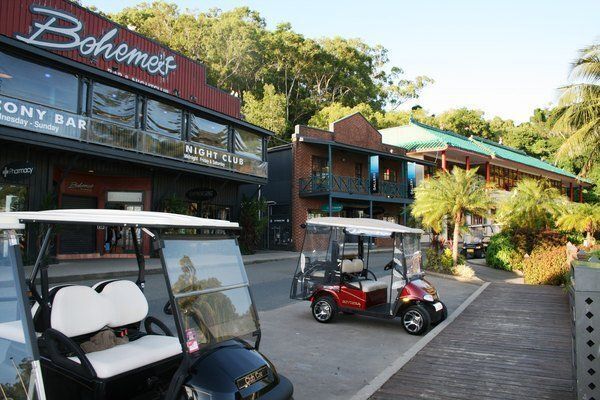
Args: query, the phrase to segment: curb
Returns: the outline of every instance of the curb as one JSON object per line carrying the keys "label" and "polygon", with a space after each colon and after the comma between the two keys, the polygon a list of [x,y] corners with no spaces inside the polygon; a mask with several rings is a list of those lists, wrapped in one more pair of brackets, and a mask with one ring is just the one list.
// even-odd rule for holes
{"label": "curb", "polygon": [[395,374],[406,364],[420,351],[449,325],[488,287],[491,282],[486,282],[473,293],[443,322],[437,326],[421,339],[399,358],[386,368],[368,384],[356,393],[350,400],[367,400],[389,380]]}
{"label": "curb", "polygon": [[471,278],[465,278],[463,277],[446,274],[431,271],[425,270],[424,269],[425,275],[425,276],[429,275],[445,279],[460,281],[460,282],[479,285],[483,285],[486,281],[483,280],[477,277]]}

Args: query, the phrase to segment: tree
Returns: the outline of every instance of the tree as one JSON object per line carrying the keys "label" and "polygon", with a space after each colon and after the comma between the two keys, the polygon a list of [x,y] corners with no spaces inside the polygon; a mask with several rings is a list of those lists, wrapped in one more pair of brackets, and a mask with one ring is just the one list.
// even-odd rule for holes
{"label": "tree", "polygon": [[441,225],[445,220],[450,219],[454,225],[452,252],[453,266],[456,267],[458,263],[458,243],[460,236],[460,230],[465,222],[466,213],[477,216],[483,216],[487,214],[494,203],[485,187],[485,182],[477,173],[477,167],[467,171],[455,166],[450,174],[439,170],[433,178],[423,180],[415,190],[415,198],[411,212],[413,216],[420,219],[424,226],[430,227],[438,233],[441,229]]}
{"label": "tree", "polygon": [[578,203],[569,203],[564,212],[557,220],[557,225],[564,230],[574,230],[588,234],[586,238],[589,244],[593,243],[595,234],[600,230],[600,204]]}
{"label": "tree", "polygon": [[483,117],[484,112],[480,110],[475,110],[464,108],[459,108],[446,111],[437,117],[437,121],[441,129],[452,131],[467,136],[474,135],[493,140],[497,140],[497,138],[493,136],[488,123]]}
{"label": "tree", "polygon": [[244,94],[244,103],[242,107],[242,111],[247,121],[276,133],[281,137],[286,130],[286,102],[285,95],[276,92],[274,86],[270,84],[265,84],[264,87],[262,98],[258,99],[251,91]]}
{"label": "tree", "polygon": [[557,159],[562,160],[577,158],[584,159],[581,174],[585,176],[594,166],[600,163],[600,44],[594,44],[581,50],[579,58],[574,64],[571,71],[572,83],[562,88],[562,92],[557,109],[557,118],[552,130],[565,140],[556,153]]}
{"label": "tree", "polygon": [[548,181],[526,178],[519,181],[508,198],[501,203],[497,214],[497,220],[507,227],[519,232],[525,233],[532,237],[541,231],[552,227],[554,219],[559,216],[566,198],[562,195],[558,189],[550,185]]}
{"label": "tree", "polygon": [[239,223],[241,228],[240,239],[240,245],[241,249],[244,254],[252,254],[260,245],[261,240],[268,223],[268,219],[266,218],[267,208],[266,200],[263,198],[249,198],[243,194],[240,206],[240,212]]}
{"label": "tree", "polygon": [[324,107],[312,116],[308,123],[311,126],[323,129],[329,129],[330,124],[342,118],[355,113],[360,112],[372,125],[377,126],[377,115],[382,115],[382,114],[374,111],[370,105],[362,103],[353,107],[345,106],[336,102]]}

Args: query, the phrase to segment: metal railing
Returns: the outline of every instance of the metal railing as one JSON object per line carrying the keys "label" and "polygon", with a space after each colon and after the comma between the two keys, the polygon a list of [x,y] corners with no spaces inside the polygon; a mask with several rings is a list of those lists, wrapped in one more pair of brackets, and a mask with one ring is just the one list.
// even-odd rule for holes
{"label": "metal railing", "polygon": [[370,195],[370,196],[394,198],[408,198],[413,197],[409,192],[407,183],[402,183],[387,181],[379,181],[379,191],[376,193],[371,193],[369,183],[369,179],[332,175],[331,186],[328,173],[299,179],[299,191],[301,195],[320,194],[326,194],[330,192],[338,192],[350,194]]}

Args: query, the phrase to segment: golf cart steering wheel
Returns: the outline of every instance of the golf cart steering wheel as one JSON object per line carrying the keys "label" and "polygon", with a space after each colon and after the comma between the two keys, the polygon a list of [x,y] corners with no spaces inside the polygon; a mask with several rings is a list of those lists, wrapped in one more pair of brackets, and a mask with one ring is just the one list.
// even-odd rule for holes
{"label": "golf cart steering wheel", "polygon": [[394,261],[393,260],[391,261],[385,265],[384,270],[387,271],[393,268],[394,265]]}

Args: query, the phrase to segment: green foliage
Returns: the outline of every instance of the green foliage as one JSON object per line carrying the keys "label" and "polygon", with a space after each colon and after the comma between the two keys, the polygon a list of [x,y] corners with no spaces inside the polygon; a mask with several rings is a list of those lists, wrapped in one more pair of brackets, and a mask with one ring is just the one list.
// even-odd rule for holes
{"label": "green foliage", "polygon": [[164,199],[163,202],[163,210],[169,213],[187,215],[189,210],[188,203],[183,199],[173,194],[172,196]]}
{"label": "green foliage", "polygon": [[556,154],[557,159],[568,160],[578,158],[583,161],[582,172],[585,173],[590,171],[594,165],[600,164],[600,44],[594,44],[581,50],[578,60],[574,63],[571,73],[572,83],[562,88],[562,92],[556,112],[557,117],[552,130],[564,140]]}
{"label": "green foliage", "polygon": [[487,214],[493,203],[491,198],[485,187],[485,182],[477,173],[476,167],[468,171],[455,167],[450,174],[439,170],[433,178],[423,180],[415,190],[415,198],[411,212],[414,217],[420,219],[423,225],[437,232],[441,231],[443,221],[450,220],[454,225],[453,246],[452,251],[455,267],[458,263],[458,245],[460,229],[465,224],[465,215],[468,213],[475,216],[483,216]]}
{"label": "green foliage", "polygon": [[383,115],[380,113],[376,113],[370,105],[363,103],[357,105],[353,107],[345,106],[342,104],[336,102],[324,107],[312,116],[308,123],[311,126],[323,129],[329,129],[330,124],[346,116],[359,112],[373,125],[377,126],[377,115]]}
{"label": "green foliage", "polygon": [[554,219],[559,215],[566,198],[562,196],[559,190],[551,186],[546,180],[537,180],[528,178],[520,180],[508,198],[502,202],[497,214],[497,220],[513,231],[521,232],[532,235],[545,229],[552,227]]}
{"label": "green foliage", "polygon": [[566,248],[563,246],[541,245],[543,246],[536,247],[529,257],[526,257],[523,262],[523,268],[524,280],[526,284],[561,285],[568,283],[569,267],[566,255]]}
{"label": "green foliage", "polygon": [[489,267],[510,271],[522,269],[522,263],[525,252],[521,250],[513,243],[514,235],[506,231],[504,231],[491,237],[490,242],[486,251],[486,262]]}
{"label": "green foliage", "polygon": [[467,136],[474,135],[494,140],[498,138],[490,131],[490,125],[483,117],[484,112],[480,110],[476,110],[464,108],[447,110],[436,118],[440,129],[449,130]]}
{"label": "green foliage", "polygon": [[[440,273],[449,274],[454,274],[455,270],[453,265],[452,250],[447,248],[439,252],[435,249],[429,247],[426,251],[425,264],[425,268],[432,271]],[[458,264],[465,264],[466,260],[463,255],[459,255],[458,260]]]}
{"label": "green foliage", "polygon": [[600,203],[596,204],[582,203],[567,203],[562,214],[557,221],[557,225],[562,229],[568,231],[573,230],[579,232],[586,232],[588,241],[593,241],[594,236],[600,229]]}
{"label": "green foliage", "polygon": [[276,133],[281,136],[286,132],[286,104],[285,95],[276,93],[275,88],[272,84],[265,84],[264,86],[262,98],[258,98],[251,92],[244,93],[244,104],[242,108],[242,112],[248,122],[255,124]]}
{"label": "green foliage", "polygon": [[267,226],[268,220],[266,217],[267,209],[266,199],[262,198],[249,198],[244,195],[241,202],[240,207],[241,208],[239,222],[241,228],[240,239],[240,245],[241,249],[244,254],[253,254],[260,246],[263,234]]}

